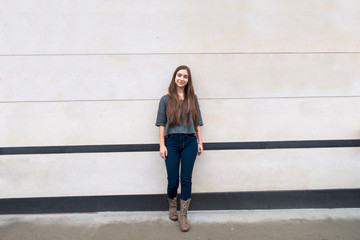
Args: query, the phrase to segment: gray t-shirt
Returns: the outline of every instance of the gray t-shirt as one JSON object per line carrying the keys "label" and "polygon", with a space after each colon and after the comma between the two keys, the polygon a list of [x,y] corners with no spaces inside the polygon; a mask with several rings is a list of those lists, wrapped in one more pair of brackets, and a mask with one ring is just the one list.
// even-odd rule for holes
{"label": "gray t-shirt", "polygon": [[[184,126],[181,118],[180,125],[174,126],[170,126],[166,115],[166,104],[168,96],[169,95],[164,95],[160,100],[158,110],[157,117],[155,125],[158,126],[165,126],[165,137],[169,135],[170,134],[180,133],[187,134],[196,134],[196,132],[194,128],[193,121],[191,117],[191,111],[190,114],[190,126]],[[203,122],[202,120],[200,108],[197,97],[196,98],[196,103],[198,111],[198,126],[203,126]]]}

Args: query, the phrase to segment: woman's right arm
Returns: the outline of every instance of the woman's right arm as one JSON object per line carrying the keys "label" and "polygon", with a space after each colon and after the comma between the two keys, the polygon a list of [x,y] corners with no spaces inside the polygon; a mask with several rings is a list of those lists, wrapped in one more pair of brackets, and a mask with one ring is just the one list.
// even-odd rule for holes
{"label": "woman's right arm", "polygon": [[165,160],[166,160],[167,154],[167,149],[165,145],[165,136],[164,138],[165,130],[165,126],[159,126],[159,132],[160,148],[160,156]]}

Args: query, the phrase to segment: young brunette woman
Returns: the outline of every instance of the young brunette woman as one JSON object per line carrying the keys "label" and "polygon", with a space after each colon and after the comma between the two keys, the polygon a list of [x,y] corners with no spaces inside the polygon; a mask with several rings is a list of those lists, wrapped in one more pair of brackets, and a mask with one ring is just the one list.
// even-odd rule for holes
{"label": "young brunette woman", "polygon": [[200,126],[203,126],[200,109],[197,98],[194,92],[190,69],[186,66],[181,65],[177,68],[174,73],[168,89],[168,94],[163,96],[160,101],[157,115],[156,124],[159,128],[160,148],[160,155],[165,161],[168,183],[167,194],[169,205],[169,218],[174,221],[178,220],[177,205],[177,192],[179,184],[179,175],[181,184],[180,207],[180,229],[185,232],[191,228],[187,217],[187,213],[191,199],[192,172],[196,157],[202,153],[203,149]]}

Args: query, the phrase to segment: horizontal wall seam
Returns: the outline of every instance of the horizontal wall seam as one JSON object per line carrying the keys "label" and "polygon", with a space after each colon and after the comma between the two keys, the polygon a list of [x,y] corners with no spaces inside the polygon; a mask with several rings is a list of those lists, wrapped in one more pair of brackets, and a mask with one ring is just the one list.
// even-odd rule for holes
{"label": "horizontal wall seam", "polygon": [[30,54],[0,54],[0,57],[25,57],[40,56],[38,57],[45,56],[101,56],[125,56],[152,55],[267,55],[265,54],[274,55],[293,55],[302,54],[300,55],[307,54],[360,54],[360,52],[355,51],[355,52],[338,51],[332,52],[293,52],[288,52],[179,52],[181,53],[171,52],[163,53],[159,52],[127,53],[53,53],[43,54],[39,53],[39,54],[34,53]]}
{"label": "horizontal wall seam", "polygon": [[[360,98],[360,95],[354,95],[350,96],[307,96],[285,97],[243,97],[233,98],[235,97],[225,98],[223,97],[219,98],[213,97],[215,98],[200,98],[199,96],[199,100],[268,100],[275,99],[273,100],[280,99],[321,99],[342,98]],[[65,103],[72,102],[122,102],[126,101],[129,102],[150,101],[159,101],[159,99],[92,99],[94,100],[89,99],[85,99],[83,100],[48,100],[30,101],[32,100],[26,101],[28,100],[20,101],[0,101],[0,104],[15,103],[58,103],[67,102]]]}
{"label": "horizontal wall seam", "polygon": [[[189,210],[243,210],[266,209],[293,209],[316,208],[360,208],[360,189],[325,189],[323,190],[301,190],[279,191],[243,192],[198,193],[192,193],[192,202]],[[121,211],[166,211],[168,207],[166,196],[165,194],[151,194],[149,195],[123,195],[91,196],[57,197],[12,198],[8,198],[0,199],[0,214],[23,214],[46,213],[63,213],[86,212]]]}
{"label": "horizontal wall seam", "polygon": [[[119,144],[117,145],[80,145],[58,146],[42,146],[20,147],[4,147],[0,148],[0,155],[23,155],[46,154],[62,154],[85,153],[99,153],[122,152],[153,152],[159,150],[159,144]],[[204,150],[251,150],[274,149],[322,148],[337,148],[360,147],[360,139],[346,139],[342,140],[310,140],[288,141],[272,141],[250,142],[216,142],[204,143]]]}

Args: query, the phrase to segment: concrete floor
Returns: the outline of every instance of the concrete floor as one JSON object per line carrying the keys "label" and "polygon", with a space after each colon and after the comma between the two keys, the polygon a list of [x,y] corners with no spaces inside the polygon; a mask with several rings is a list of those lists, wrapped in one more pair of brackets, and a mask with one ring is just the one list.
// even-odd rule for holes
{"label": "concrete floor", "polygon": [[168,220],[166,212],[114,212],[102,213],[68,214],[20,215],[0,215],[0,240],[41,240],[45,239],[58,240],[78,240],[151,239],[186,239],[209,240],[220,239],[265,240],[269,239],[284,240],[312,239],[321,240],[346,239],[360,240],[360,209],[309,209],[307,210],[277,210],[255,211],[224,211],[212,212],[206,211],[189,212],[192,229],[186,233],[182,233],[179,229],[179,223]]}

